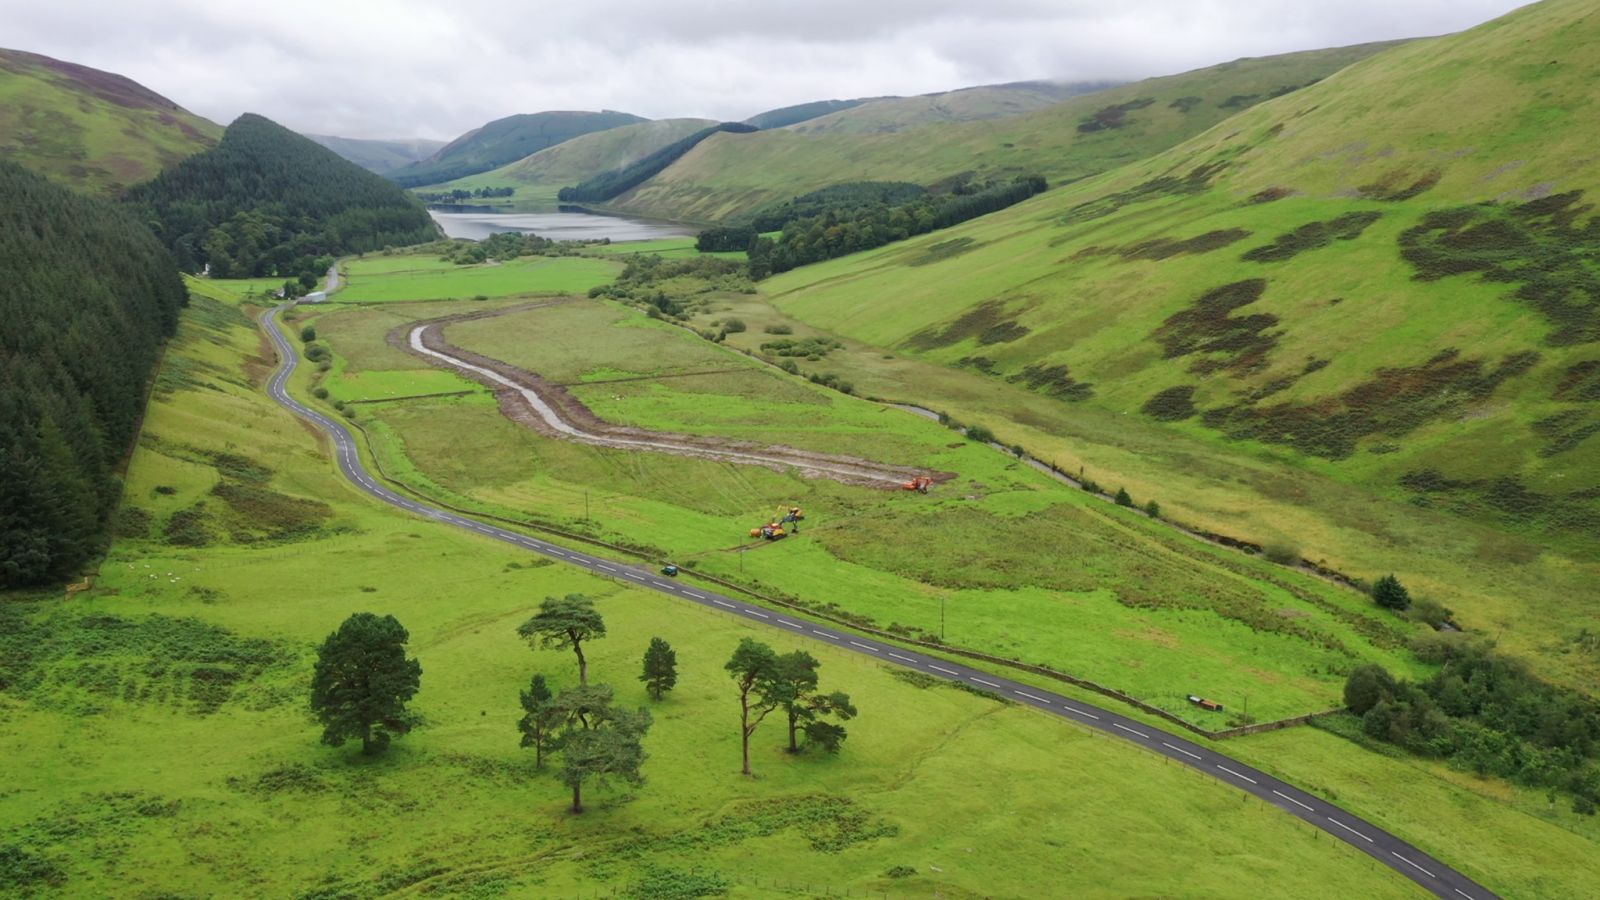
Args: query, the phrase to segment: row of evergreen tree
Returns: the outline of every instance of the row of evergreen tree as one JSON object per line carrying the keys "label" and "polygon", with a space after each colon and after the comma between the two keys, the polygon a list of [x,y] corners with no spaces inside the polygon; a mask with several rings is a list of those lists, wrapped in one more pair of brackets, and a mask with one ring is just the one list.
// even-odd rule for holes
{"label": "row of evergreen tree", "polygon": [[10,163],[0,163],[0,436],[0,589],[35,584],[69,575],[99,549],[120,491],[115,473],[130,446],[142,413],[147,386],[165,339],[173,333],[187,293],[171,256],[136,217],[108,202],[74,194]]}
{"label": "row of evergreen tree", "polygon": [[923,194],[901,203],[873,202],[856,205],[834,204],[819,214],[793,218],[784,223],[780,238],[752,237],[748,245],[750,276],[758,280],[796,267],[882,246],[889,243],[937,230],[1009,207],[1047,189],[1044,177],[1029,174],[1005,182],[967,187],[959,192],[941,195]]}
{"label": "row of evergreen tree", "polygon": [[614,198],[637,186],[662,171],[701,142],[719,132],[748,133],[759,130],[753,126],[734,122],[725,122],[694,133],[621,168],[595,176],[571,187],[563,187],[558,192],[558,200],[562,202],[603,202]]}
{"label": "row of evergreen tree", "polygon": [[185,271],[197,271],[208,265],[216,278],[318,275],[317,259],[429,241],[438,233],[424,207],[391,182],[345,161],[331,151],[260,116],[245,114],[230,125],[217,146],[169,168],[154,180],[132,188],[125,198],[146,220]]}

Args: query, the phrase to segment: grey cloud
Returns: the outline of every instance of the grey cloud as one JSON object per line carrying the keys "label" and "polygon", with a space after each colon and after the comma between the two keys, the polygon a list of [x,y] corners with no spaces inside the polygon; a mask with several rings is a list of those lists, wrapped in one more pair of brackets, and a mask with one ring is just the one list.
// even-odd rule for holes
{"label": "grey cloud", "polygon": [[933,92],[981,83],[1040,78],[1135,78],[1177,72],[1235,58],[1460,30],[1511,10],[1515,0],[1347,0],[1338,4],[1259,0],[963,0],[814,0],[549,2],[389,0],[156,0],[116,5],[90,0],[0,0],[5,44],[125,74],[221,123],[245,111],[260,112],[297,129],[359,137],[451,137],[499,116],[545,109],[620,109],[651,117],[742,118],[764,109],[816,99]]}

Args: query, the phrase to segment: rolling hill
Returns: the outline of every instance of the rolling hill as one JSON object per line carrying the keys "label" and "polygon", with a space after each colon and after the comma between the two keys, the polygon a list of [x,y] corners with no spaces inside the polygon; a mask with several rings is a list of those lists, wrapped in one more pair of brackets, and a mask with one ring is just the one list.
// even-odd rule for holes
{"label": "rolling hill", "polygon": [[620,169],[698,131],[717,124],[714,120],[690,118],[649,121],[590,133],[550,147],[491,171],[423,188],[429,190],[474,189],[484,187],[514,187],[515,193],[507,202],[511,204],[553,203],[560,187],[577,184],[602,173]]}
{"label": "rolling hill", "polygon": [[184,271],[206,268],[217,278],[299,277],[306,288],[313,286],[337,256],[432,240],[439,232],[423,206],[392,183],[345,160],[329,150],[261,116],[246,113],[230,124],[218,146],[188,159],[130,191],[124,200],[148,221]]}
{"label": "rolling hill", "polygon": [[1594,683],[1600,660],[1582,650],[1582,623],[1593,620],[1600,540],[1600,273],[1592,145],[1600,118],[1588,95],[1600,74],[1600,10],[1580,0],[1546,0],[1464,33],[1393,48],[1300,91],[1256,106],[1163,153],[946,232],[776,277],[763,285],[779,308],[806,323],[1036,395],[1037,411],[1017,423],[1060,448],[1208,528],[1265,542],[1292,535],[1338,568],[1369,573],[1383,562],[1413,570],[1424,590],[1570,683]]}
{"label": "rolling hill", "polygon": [[374,173],[382,174],[425,159],[444,147],[445,141],[421,139],[385,140],[356,139],[322,135],[306,134],[308,138],[335,152],[345,159]]}
{"label": "rolling hill", "polygon": [[839,133],[888,133],[934,123],[977,121],[1020,115],[1049,107],[1068,99],[1118,86],[1122,82],[1068,82],[1029,81],[976,87],[909,97],[889,97],[857,101],[850,107],[787,125],[788,130],[806,134]]}
{"label": "rolling hill", "polygon": [[515,115],[492,121],[459,137],[426,158],[386,173],[387,177],[404,187],[414,187],[441,183],[491,170],[584,134],[647,121],[631,114],[612,111],[551,111]]}
{"label": "rolling hill", "polygon": [[[1157,78],[1068,99],[1032,113],[982,121],[933,124],[886,133],[867,133],[844,128],[809,133],[789,128],[708,140],[660,175],[612,203],[616,210],[671,219],[716,222],[835,183],[857,180],[895,180],[931,184],[970,171],[981,175],[1025,172],[1043,174],[1053,183],[1075,180],[1156,154],[1275,94],[1295,91],[1394,44],[1385,43],[1245,59],[1174,76]],[[872,103],[837,115],[867,115]]]}
{"label": "rolling hill", "polygon": [[99,195],[115,195],[128,186],[152,178],[165,167],[214,145],[221,136],[222,128],[123,76],[23,51],[0,49],[0,158],[9,159],[64,185]]}

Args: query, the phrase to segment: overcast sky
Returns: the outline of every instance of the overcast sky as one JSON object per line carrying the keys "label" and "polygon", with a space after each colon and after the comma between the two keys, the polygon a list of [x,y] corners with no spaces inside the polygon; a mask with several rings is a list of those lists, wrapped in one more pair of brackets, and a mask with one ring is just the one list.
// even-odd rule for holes
{"label": "overcast sky", "polygon": [[827,0],[582,0],[0,0],[0,43],[123,74],[224,125],[242,111],[258,112],[299,131],[357,137],[423,137],[447,139],[496,117],[552,109],[617,109],[653,118],[684,116],[739,120],[766,109],[817,99],[924,93],[972,85],[1038,78],[1077,80],[1130,79],[1174,73],[1236,58],[1462,30],[1522,5],[1518,0]]}

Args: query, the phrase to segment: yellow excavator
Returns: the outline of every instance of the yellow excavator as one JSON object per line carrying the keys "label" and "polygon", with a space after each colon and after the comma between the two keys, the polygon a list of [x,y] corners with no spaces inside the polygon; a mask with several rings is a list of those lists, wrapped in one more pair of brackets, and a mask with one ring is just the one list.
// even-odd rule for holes
{"label": "yellow excavator", "polygon": [[769,523],[750,529],[749,537],[755,538],[759,537],[768,540],[777,540],[785,537],[790,533],[798,533],[798,522],[805,518],[803,510],[799,506],[787,507],[780,506]]}

